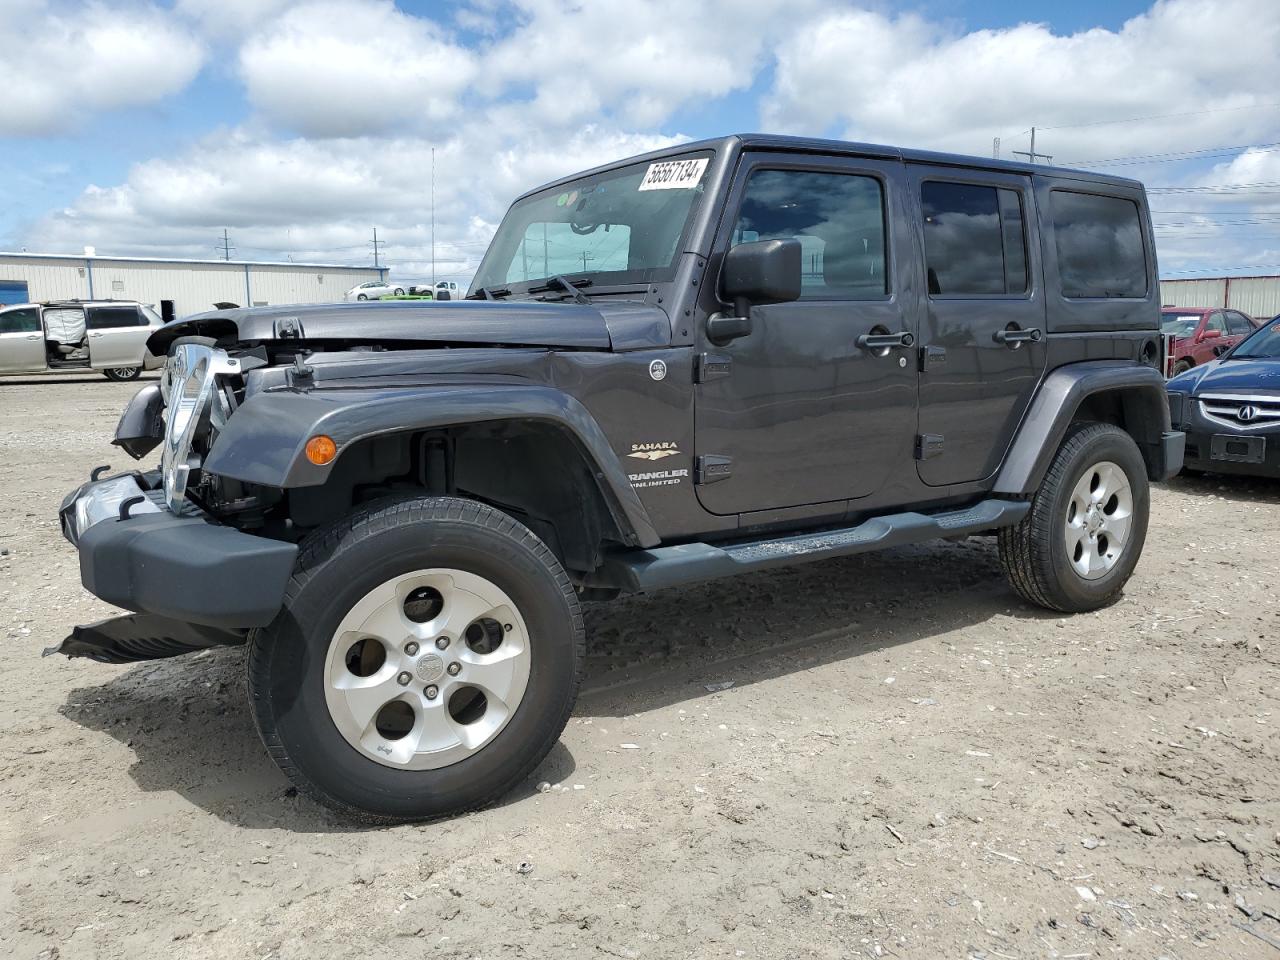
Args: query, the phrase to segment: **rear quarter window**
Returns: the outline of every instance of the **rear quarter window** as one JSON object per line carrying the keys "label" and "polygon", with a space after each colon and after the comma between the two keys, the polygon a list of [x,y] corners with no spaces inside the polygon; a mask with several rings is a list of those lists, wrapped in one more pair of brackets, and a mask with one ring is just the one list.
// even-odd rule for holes
{"label": "rear quarter window", "polygon": [[132,306],[113,307],[92,307],[87,310],[87,328],[94,330],[113,328],[146,326],[146,320],[137,308]]}
{"label": "rear quarter window", "polygon": [[1137,204],[1125,198],[1054,189],[1051,194],[1051,208],[1062,296],[1069,298],[1144,298],[1149,290],[1141,220]]}

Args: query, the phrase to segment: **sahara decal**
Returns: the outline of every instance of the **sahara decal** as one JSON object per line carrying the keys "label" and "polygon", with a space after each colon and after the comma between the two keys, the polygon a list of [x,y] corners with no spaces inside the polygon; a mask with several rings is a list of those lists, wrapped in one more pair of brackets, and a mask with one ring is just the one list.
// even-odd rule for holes
{"label": "sahara decal", "polygon": [[655,461],[671,456],[680,454],[676,442],[659,442],[657,443],[632,443],[631,452],[626,455],[632,458]]}

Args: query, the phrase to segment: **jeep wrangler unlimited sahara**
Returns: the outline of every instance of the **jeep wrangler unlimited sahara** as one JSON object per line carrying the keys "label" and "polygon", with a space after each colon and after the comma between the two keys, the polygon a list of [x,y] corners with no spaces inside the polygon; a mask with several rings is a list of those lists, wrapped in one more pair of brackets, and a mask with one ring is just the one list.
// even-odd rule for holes
{"label": "jeep wrangler unlimited sahara", "polygon": [[488,804],[529,775],[559,737],[575,702],[585,647],[579,602],[937,538],[994,532],[1012,588],[1029,602],[1062,612],[1091,611],[1115,600],[1138,561],[1148,526],[1149,484],[1179,470],[1184,436],[1171,429],[1157,346],[1160,312],[1148,205],[1140,183],[1094,174],[839,142],[742,135],[672,148],[564,179],[518,198],[497,230],[465,302],[349,304],[217,311],[166,325],[149,342],[168,362],[160,384],[143,387],[124,412],[114,442],[139,459],[160,446],[160,468],[105,477],[105,467],[66,499],[60,516],[90,592],[134,613],[75,629],[58,650],[114,663],[170,656],[217,644],[246,644],[252,713],[271,756],[304,793],[349,814],[383,822],[439,816]]}

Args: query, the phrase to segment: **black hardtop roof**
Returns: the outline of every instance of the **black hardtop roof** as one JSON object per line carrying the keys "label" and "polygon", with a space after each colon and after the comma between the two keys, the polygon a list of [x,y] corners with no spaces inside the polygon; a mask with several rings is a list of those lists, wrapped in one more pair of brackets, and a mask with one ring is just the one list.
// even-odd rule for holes
{"label": "black hardtop roof", "polygon": [[926,163],[943,166],[1024,174],[1033,174],[1141,189],[1141,182],[1128,178],[1076,169],[881,145],[827,139],[767,134],[744,133],[684,143],[615,161],[553,181],[521,194],[519,199],[589,175],[596,174],[637,162],[652,161],[696,151],[746,149],[843,156],[853,156]]}

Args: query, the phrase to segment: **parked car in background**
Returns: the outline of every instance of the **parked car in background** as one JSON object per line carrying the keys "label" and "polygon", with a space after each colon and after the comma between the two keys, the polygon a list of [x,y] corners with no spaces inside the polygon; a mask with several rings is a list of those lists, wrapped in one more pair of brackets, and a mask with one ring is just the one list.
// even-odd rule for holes
{"label": "parked car in background", "polygon": [[154,357],[146,348],[147,338],[164,323],[161,317],[152,307],[133,301],[69,301],[19,304],[0,309],[0,374],[24,374],[98,369],[110,380],[123,381],[136,379],[143,370],[162,366],[163,358]]}
{"label": "parked car in background", "polygon": [[453,300],[460,299],[465,292],[465,288],[461,288],[456,281],[441,280],[434,284],[428,283],[409,286],[409,293],[429,295],[441,300]]}
{"label": "parked car in background", "polygon": [[1188,308],[1167,306],[1162,309],[1161,333],[1174,336],[1171,352],[1171,375],[1175,376],[1215,359],[1253,332],[1258,325],[1251,318],[1236,310],[1217,308]]}
{"label": "parked car in background", "polygon": [[370,300],[377,299],[385,295],[402,295],[406,292],[403,286],[385,281],[368,281],[352,288],[345,293],[344,299],[349,302]]}
{"label": "parked car in background", "polygon": [[1189,371],[1171,380],[1167,386],[1173,427],[1186,431],[1185,463],[1186,469],[1280,477],[1280,316],[1265,325],[1218,360]]}

